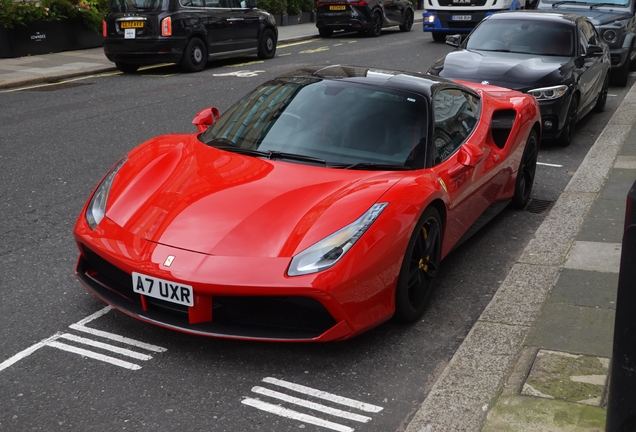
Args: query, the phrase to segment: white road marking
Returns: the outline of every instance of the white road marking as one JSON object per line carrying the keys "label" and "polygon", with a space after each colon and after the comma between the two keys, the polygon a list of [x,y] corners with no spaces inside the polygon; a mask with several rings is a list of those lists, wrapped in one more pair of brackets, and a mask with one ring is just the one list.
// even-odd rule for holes
{"label": "white road marking", "polygon": [[258,73],[266,72],[262,70],[254,71],[244,70],[242,71],[238,71],[226,73],[218,74],[213,74],[213,76],[218,77],[232,76],[241,77],[254,77],[258,75]]}
{"label": "white road marking", "polygon": [[112,345],[77,336],[71,334],[65,333],[59,337],[65,339],[109,351],[114,352],[118,354],[145,361],[150,360],[152,356],[145,354],[140,353],[124,348],[122,348]]}
{"label": "white road marking", "polygon": [[46,345],[77,354],[87,357],[102,361],[132,370],[137,370],[141,368],[141,366],[112,357],[97,353],[87,350],[80,348],[75,347],[62,343],[55,341],[49,341]]}
{"label": "white road marking", "polygon": [[244,404],[277,415],[306,423],[341,432],[354,432],[353,428],[343,425],[325,420],[316,417],[301,413],[276,405],[265,402],[255,399],[248,398],[241,401]]}
{"label": "white road marking", "polygon": [[348,406],[368,412],[380,412],[383,408],[378,406],[343,397],[301,385],[270,377],[266,377],[262,381],[289,389],[294,391],[312,396],[342,405]]}
{"label": "white road marking", "polygon": [[537,162],[537,165],[540,165],[552,167],[563,167],[563,165],[551,164],[547,163]]}
{"label": "white road marking", "polygon": [[261,387],[257,386],[252,388],[252,392],[281,400],[311,409],[335,416],[340,417],[359,422],[365,423],[373,419],[372,418],[330,407],[291,396]]}
{"label": "white road marking", "polygon": [[161,347],[118,335],[111,333],[76,324],[73,324],[69,326],[72,329],[80,331],[112,340],[134,346],[145,349],[150,351],[159,352],[165,352],[166,348]]}
{"label": "white road marking", "polygon": [[0,371],[4,370],[17,362],[27,357],[50,342],[60,337],[61,333],[56,333],[56,334],[42,341],[37,343],[15,355],[1,363],[0,364]]}
{"label": "white road marking", "polygon": [[[150,355],[119,347],[68,333],[58,333],[41,341],[0,363],[0,372],[32,354],[41,348],[48,346],[102,361],[131,370],[139,370],[141,366],[109,356],[56,341],[60,338],[130,357],[139,360],[146,361],[152,359]],[[158,353],[168,351],[164,348],[111,333],[87,327],[84,325],[112,311],[112,307],[108,306],[73,324],[69,328],[147,350]]]}

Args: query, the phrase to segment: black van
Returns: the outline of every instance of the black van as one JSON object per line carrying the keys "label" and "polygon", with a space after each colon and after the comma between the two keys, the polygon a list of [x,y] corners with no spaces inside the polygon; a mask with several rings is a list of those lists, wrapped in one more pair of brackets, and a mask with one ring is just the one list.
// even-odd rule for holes
{"label": "black van", "polygon": [[110,8],[103,22],[104,50],[106,57],[124,72],[134,72],[142,65],[162,63],[179,63],[185,71],[196,72],[204,69],[207,61],[213,58],[255,54],[266,60],[275,56],[278,33],[274,17],[267,12],[256,8],[256,0],[111,0]]}

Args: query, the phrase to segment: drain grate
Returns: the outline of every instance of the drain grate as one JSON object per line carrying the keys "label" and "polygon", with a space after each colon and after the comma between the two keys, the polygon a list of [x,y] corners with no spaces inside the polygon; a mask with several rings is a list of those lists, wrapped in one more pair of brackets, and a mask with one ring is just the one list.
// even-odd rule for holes
{"label": "drain grate", "polygon": [[48,92],[66,89],[78,87],[91,84],[87,83],[65,82],[67,83],[52,83],[48,85],[35,87],[26,90],[30,91]]}
{"label": "drain grate", "polygon": [[536,199],[531,199],[527,205],[525,209],[527,211],[534,214],[539,214],[543,213],[547,211],[551,208],[554,203],[553,201],[544,200]]}

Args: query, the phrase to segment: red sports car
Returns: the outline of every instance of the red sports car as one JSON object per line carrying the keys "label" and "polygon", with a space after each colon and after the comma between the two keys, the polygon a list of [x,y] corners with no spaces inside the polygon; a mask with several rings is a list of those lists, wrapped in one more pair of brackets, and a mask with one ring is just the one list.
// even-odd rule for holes
{"label": "red sports car", "polygon": [[75,274],[91,293],[124,313],[153,324],[193,334],[228,338],[279,341],[328,341],[348,339],[392,318],[413,322],[423,313],[441,260],[483,221],[509,203],[520,208],[528,202],[534,178],[541,130],[539,109],[535,98],[512,90],[471,83],[462,84],[429,75],[360,67],[330,66],[305,68],[281,76],[258,87],[220,116],[216,107],[201,111],[193,121],[200,133],[165,135],[146,141],[117,162],[94,191],[77,220],[74,233],[80,252]]}

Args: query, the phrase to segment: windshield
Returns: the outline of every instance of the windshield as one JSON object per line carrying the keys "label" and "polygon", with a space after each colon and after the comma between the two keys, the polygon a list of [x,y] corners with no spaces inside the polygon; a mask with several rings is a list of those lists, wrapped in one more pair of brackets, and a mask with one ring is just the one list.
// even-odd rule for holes
{"label": "windshield", "polygon": [[575,0],[543,0],[548,3],[552,3],[556,6],[557,5],[575,5],[579,4],[587,6],[592,6],[597,5],[601,6],[610,7],[614,5],[619,6],[626,6],[629,4],[630,0]]}
{"label": "windshield", "polygon": [[[231,151],[233,147],[240,153],[274,157],[284,154],[281,158],[303,163],[312,163],[311,157],[331,167],[374,169],[372,164],[377,164],[376,169],[420,168],[424,166],[426,100],[419,95],[343,81],[291,78],[265,83],[232,107],[200,137],[202,141],[212,146]],[[294,158],[289,155],[303,156]]]}
{"label": "windshield", "polygon": [[164,0],[111,0],[110,5],[110,12],[119,12],[126,13],[124,12],[147,11],[163,11],[163,6]]}
{"label": "windshield", "polygon": [[574,34],[575,27],[564,22],[514,19],[490,19],[481,23],[470,36],[467,42],[466,48],[472,50],[509,52],[538,55],[572,56],[574,49]]}

